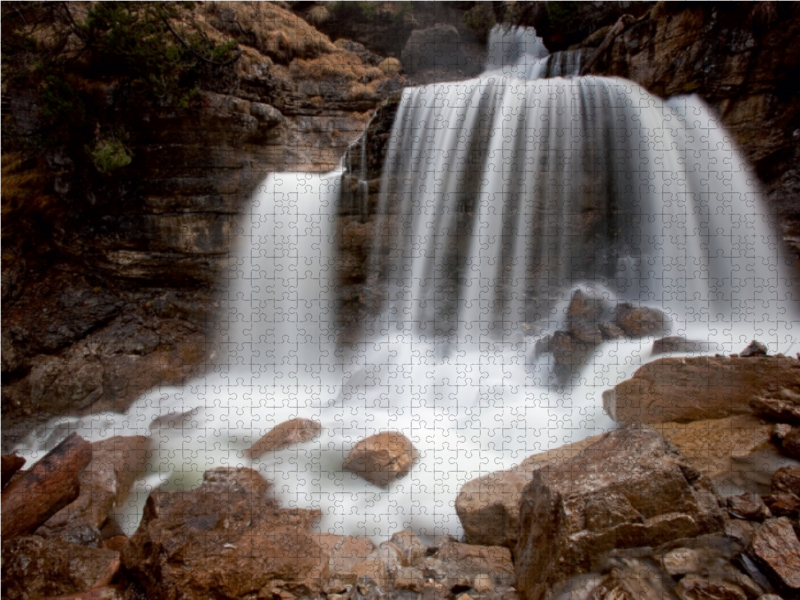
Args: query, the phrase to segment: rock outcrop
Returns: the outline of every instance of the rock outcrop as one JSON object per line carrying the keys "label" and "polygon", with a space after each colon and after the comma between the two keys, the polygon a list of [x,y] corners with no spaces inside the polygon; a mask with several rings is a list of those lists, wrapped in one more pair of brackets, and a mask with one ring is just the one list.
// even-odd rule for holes
{"label": "rock outcrop", "polygon": [[554,468],[571,459],[598,440],[597,436],[584,440],[530,456],[517,467],[509,470],[496,472],[471,480],[463,486],[455,502],[457,514],[464,530],[464,535],[467,543],[491,546],[505,546],[513,549],[516,545],[520,534],[519,519],[520,502],[523,491],[533,478],[536,471],[543,468]]}
{"label": "rock outcrop", "polygon": [[639,368],[632,378],[617,385],[614,389],[603,394],[604,407],[615,421],[622,423],[655,423],[671,421],[685,422],[724,418],[734,415],[752,413],[751,402],[753,397],[779,391],[784,388],[791,390],[800,387],[800,360],[786,357],[756,357],[750,358],[701,356],[685,358],[660,358]]}
{"label": "rock outcrop", "polygon": [[723,518],[714,489],[709,480],[688,465],[673,446],[652,429],[628,428],[607,434],[575,457],[557,466],[539,469],[523,492],[520,508],[520,537],[514,554],[518,588],[528,600],[543,598],[551,585],[577,574],[591,572],[599,558],[610,550],[660,544],[668,541],[723,530]]}

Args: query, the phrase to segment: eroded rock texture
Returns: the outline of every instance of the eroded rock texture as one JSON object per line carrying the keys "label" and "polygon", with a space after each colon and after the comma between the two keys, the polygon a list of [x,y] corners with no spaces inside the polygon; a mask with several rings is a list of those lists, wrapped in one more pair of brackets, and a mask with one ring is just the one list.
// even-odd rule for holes
{"label": "eroded rock texture", "polygon": [[146,591],[149,598],[162,599],[219,597],[232,598],[248,598],[258,594],[270,597],[283,591],[298,595],[316,595],[329,574],[328,554],[309,531],[309,527],[319,516],[318,512],[306,510],[281,510],[267,494],[268,484],[258,473],[249,469],[220,468],[205,473],[203,485],[191,492],[174,492],[154,491],[148,499],[141,525],[122,552],[124,566]]}
{"label": "eroded rock texture", "polygon": [[542,599],[550,585],[579,573],[587,573],[597,566],[594,562],[612,549],[657,545],[673,539],[695,536],[723,529],[723,520],[716,494],[709,480],[689,466],[671,444],[652,429],[628,428],[607,434],[577,456],[554,467],[539,469],[523,492],[520,507],[520,536],[515,553],[517,586],[529,600]]}

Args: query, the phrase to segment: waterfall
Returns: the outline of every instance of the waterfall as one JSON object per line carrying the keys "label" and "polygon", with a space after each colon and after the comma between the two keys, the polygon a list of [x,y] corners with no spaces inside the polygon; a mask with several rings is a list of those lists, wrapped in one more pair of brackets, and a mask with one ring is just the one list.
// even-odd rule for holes
{"label": "waterfall", "polygon": [[[709,341],[712,352],[737,352],[755,337],[775,351],[789,351],[795,311],[777,232],[767,221],[754,176],[704,104],[694,96],[660,100],[630,81],[577,77],[581,54],[549,56],[532,29],[493,30],[485,74],[472,80],[406,89],[396,117],[385,165],[375,236],[393,240],[387,260],[372,256],[374,284],[386,287],[385,309],[367,324],[363,340],[346,351],[337,345],[335,216],[341,175],[272,174],[262,183],[241,223],[220,330],[226,359],[204,376],[182,387],[156,389],[141,397],[126,413],[60,419],[35,432],[20,450],[33,460],[71,430],[95,441],[113,435],[151,435],[155,451],[147,473],[117,517],[128,533],[136,528],[147,493],[154,485],[186,489],[198,483],[205,468],[221,465],[247,465],[265,474],[283,505],[322,509],[321,531],[381,538],[407,526],[425,535],[461,534],[453,503],[462,485],[472,478],[517,464],[532,454],[615,427],[602,410],[601,392],[627,378],[651,357],[652,336],[597,344],[587,363],[568,384],[553,378],[552,355],[539,350],[549,335],[565,326],[564,309],[576,287],[594,291],[608,302],[657,307],[669,314],[673,334]],[[409,475],[382,490],[341,469],[343,459],[358,440],[383,430],[403,431],[421,456]],[[274,426],[295,416],[318,420],[325,430],[320,438],[249,461],[244,451]]]}

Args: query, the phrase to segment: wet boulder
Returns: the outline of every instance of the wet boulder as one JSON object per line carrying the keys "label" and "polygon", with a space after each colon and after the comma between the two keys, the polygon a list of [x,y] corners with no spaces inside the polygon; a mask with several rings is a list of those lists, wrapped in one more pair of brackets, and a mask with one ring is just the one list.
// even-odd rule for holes
{"label": "wet boulder", "polygon": [[637,338],[661,334],[670,330],[671,321],[668,316],[662,311],[653,307],[635,306],[626,302],[621,302],[616,309],[616,316],[614,322],[625,332],[628,337]]}
{"label": "wet boulder", "polygon": [[712,483],[688,464],[673,446],[654,430],[647,428],[627,428],[606,434],[578,455],[556,466],[539,469],[523,492],[520,507],[520,535],[515,552],[517,586],[528,600],[542,599],[552,585],[581,573],[590,573],[596,566],[595,561],[612,549],[654,546],[673,540],[722,530],[724,521]]}
{"label": "wet boulder", "polygon": [[295,418],[277,425],[258,440],[253,445],[245,454],[250,458],[255,458],[267,452],[278,450],[318,438],[322,431],[322,427],[319,422],[302,418]]}
{"label": "wet boulder", "polygon": [[418,452],[409,439],[399,432],[382,432],[359,441],[348,455],[343,464],[343,469],[355,473],[371,483],[385,488],[391,483],[407,474],[418,459]]}
{"label": "wet boulder", "polygon": [[762,524],[753,540],[749,553],[767,573],[772,581],[780,591],[788,592],[794,595],[800,593],[800,543],[789,519],[785,517],[774,519],[769,519]]}
{"label": "wet boulder", "polygon": [[[613,389],[603,393],[604,407],[614,420],[621,423],[689,422],[710,419],[719,419],[739,414],[755,413],[788,422],[782,408],[757,410],[753,405],[758,397],[778,395],[789,413],[794,406],[800,419],[800,395],[789,390],[800,388],[800,360],[786,357],[755,357],[749,358],[709,356],[692,357],[670,357],[660,358],[640,367],[631,378],[620,383]],[[787,400],[788,396],[797,396],[797,400]]]}

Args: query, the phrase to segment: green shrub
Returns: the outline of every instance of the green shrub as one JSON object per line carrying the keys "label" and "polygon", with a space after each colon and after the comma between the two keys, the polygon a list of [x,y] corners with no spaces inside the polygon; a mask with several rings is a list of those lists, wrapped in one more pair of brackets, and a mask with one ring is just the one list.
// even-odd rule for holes
{"label": "green shrub", "polygon": [[102,139],[97,142],[95,146],[91,151],[92,162],[97,170],[101,173],[108,174],[131,163],[132,159],[132,155],[118,139]]}

